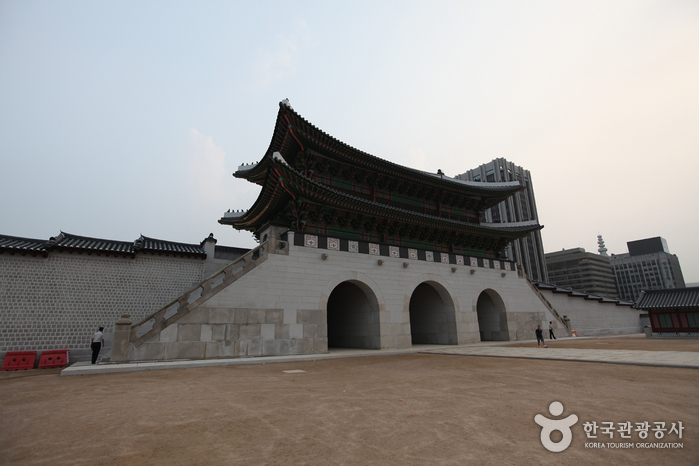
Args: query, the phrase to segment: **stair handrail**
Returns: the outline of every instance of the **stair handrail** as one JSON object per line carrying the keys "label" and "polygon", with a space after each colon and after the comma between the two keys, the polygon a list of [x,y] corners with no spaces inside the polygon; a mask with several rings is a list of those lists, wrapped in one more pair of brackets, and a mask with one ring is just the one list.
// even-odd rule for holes
{"label": "stair handrail", "polygon": [[538,288],[525,273],[524,277],[526,281],[530,287],[553,315],[561,325],[562,324],[566,329],[567,327],[563,319],[556,310],[553,306]]}

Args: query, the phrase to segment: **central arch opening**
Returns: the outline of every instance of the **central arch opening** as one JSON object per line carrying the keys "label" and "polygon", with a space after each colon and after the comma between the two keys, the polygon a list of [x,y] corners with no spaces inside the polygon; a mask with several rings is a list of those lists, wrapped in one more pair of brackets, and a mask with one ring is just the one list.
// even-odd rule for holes
{"label": "central arch opening", "polygon": [[479,296],[477,303],[477,312],[481,341],[510,341],[507,319],[507,315],[504,303],[499,294],[493,290],[484,290]]}
{"label": "central arch opening", "polygon": [[426,282],[417,286],[410,298],[409,309],[412,344],[457,344],[457,333],[454,306],[447,290],[437,283]]}
{"label": "central arch opening", "polygon": [[376,298],[371,290],[363,284],[348,281],[338,284],[328,298],[327,311],[328,347],[372,349],[380,349],[379,307]]}

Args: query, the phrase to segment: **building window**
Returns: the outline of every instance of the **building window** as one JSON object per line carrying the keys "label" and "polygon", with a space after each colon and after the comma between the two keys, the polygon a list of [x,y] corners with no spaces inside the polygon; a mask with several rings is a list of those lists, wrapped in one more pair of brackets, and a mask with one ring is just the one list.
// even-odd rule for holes
{"label": "building window", "polygon": [[670,314],[659,314],[658,317],[659,317],[660,327],[663,328],[673,328],[673,325],[672,320]]}

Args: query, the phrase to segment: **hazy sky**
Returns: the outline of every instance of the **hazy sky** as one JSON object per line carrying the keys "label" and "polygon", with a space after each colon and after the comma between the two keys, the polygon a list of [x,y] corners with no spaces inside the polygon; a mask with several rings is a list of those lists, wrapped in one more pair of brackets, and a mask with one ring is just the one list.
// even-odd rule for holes
{"label": "hazy sky", "polygon": [[577,247],[597,252],[597,234],[603,235],[610,253],[626,253],[626,242],[658,235],[666,238],[671,252],[679,256],[686,282],[699,282],[699,1],[481,1],[385,1],[109,2],[0,0],[0,234],[47,239],[62,230],[74,234],[130,241],[141,235],[183,242],[199,242],[212,231],[222,245],[254,246],[251,235],[216,223],[225,210],[250,208],[259,188],[230,176],[241,163],[258,161],[269,145],[279,102],[288,97],[296,111],[324,131],[361,150],[406,166],[453,176],[500,156],[531,170],[546,252]]}

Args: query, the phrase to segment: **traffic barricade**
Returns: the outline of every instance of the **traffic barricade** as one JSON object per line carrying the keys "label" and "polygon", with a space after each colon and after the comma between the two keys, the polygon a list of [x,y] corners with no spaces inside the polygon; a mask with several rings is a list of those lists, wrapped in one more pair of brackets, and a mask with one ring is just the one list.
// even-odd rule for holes
{"label": "traffic barricade", "polygon": [[6,353],[0,370],[5,371],[33,369],[37,353],[36,351],[11,351]]}
{"label": "traffic barricade", "polygon": [[61,367],[66,367],[68,364],[69,354],[69,350],[51,350],[47,351],[42,351],[40,357],[38,369],[43,369]]}

